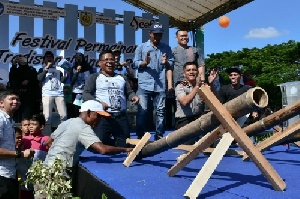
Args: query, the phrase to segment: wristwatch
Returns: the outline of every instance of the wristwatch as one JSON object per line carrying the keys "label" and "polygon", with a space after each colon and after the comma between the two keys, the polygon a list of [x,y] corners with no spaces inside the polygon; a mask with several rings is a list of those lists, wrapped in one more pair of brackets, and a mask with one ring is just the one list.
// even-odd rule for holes
{"label": "wristwatch", "polygon": [[16,151],[17,158],[21,158],[23,155],[23,151]]}

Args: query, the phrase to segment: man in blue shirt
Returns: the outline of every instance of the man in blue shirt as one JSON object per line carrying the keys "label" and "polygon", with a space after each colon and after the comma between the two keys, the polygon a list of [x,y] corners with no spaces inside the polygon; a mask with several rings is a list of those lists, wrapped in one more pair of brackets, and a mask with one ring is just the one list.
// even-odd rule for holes
{"label": "man in blue shirt", "polygon": [[137,123],[137,134],[140,139],[145,133],[145,121],[147,121],[148,103],[152,97],[155,109],[156,107],[156,128],[155,141],[163,137],[164,131],[165,110],[166,86],[166,78],[167,76],[168,87],[168,91],[172,90],[172,80],[173,60],[172,51],[169,45],[159,42],[162,38],[163,32],[163,28],[161,23],[157,22],[151,25],[149,33],[150,39],[146,42],[138,46],[135,52],[134,64],[137,69],[138,67],[138,86],[137,95],[140,100],[138,106],[138,111],[136,125]]}

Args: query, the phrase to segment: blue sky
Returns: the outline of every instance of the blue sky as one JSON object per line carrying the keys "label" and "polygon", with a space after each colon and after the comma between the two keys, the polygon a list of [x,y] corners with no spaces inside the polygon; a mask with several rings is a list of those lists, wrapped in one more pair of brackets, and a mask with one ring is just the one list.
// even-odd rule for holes
{"label": "blue sky", "polygon": [[[292,40],[300,41],[300,26],[297,15],[300,5],[300,1],[296,0],[256,0],[225,15],[230,18],[230,25],[225,29],[220,27],[217,19],[205,24],[205,54],[215,53],[232,50],[235,51],[240,50],[243,48],[251,48],[256,47],[261,48],[269,44],[278,44]],[[117,14],[122,14],[124,10],[131,11],[135,11],[137,16],[141,16],[144,11],[138,9],[120,0],[111,0],[107,1],[103,0],[76,1],[72,0],[48,0],[57,2],[59,7],[63,7],[66,4],[77,4],[81,10],[84,6],[97,7],[97,12],[102,12],[104,8],[115,9]],[[170,46],[174,48],[177,44],[174,37],[176,29],[170,29]],[[35,36],[41,36],[41,31],[39,28],[42,21],[41,19],[36,19]],[[122,28],[119,24],[117,27],[117,41],[122,41]],[[11,28],[11,38],[17,30],[18,24],[17,17],[12,17],[16,23],[15,28]],[[141,34],[137,34],[136,40],[136,44],[141,43]],[[97,39],[99,42],[103,41],[102,34],[97,34],[99,35]],[[58,32],[58,37],[62,39],[63,35],[63,30]],[[36,0],[35,4],[42,4],[42,0]],[[83,37],[83,31],[79,30],[79,37]],[[102,29],[101,25],[97,25],[97,31]],[[58,22],[62,24],[62,19]],[[83,30],[84,29],[80,26],[78,27]]]}

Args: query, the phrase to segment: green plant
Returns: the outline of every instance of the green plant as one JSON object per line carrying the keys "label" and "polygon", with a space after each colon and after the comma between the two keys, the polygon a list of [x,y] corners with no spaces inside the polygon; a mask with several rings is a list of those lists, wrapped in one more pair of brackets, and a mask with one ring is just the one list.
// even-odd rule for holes
{"label": "green plant", "polygon": [[67,174],[68,170],[62,160],[58,158],[56,158],[52,165],[48,166],[43,164],[41,160],[35,161],[28,170],[27,174],[27,178],[24,183],[26,188],[29,184],[33,184],[35,187],[35,196],[40,195],[40,194],[44,195],[49,199],[59,199],[72,198],[72,194],[70,193],[71,189],[71,180]]}
{"label": "green plant", "polygon": [[102,195],[102,199],[108,199],[108,198],[104,192]]}

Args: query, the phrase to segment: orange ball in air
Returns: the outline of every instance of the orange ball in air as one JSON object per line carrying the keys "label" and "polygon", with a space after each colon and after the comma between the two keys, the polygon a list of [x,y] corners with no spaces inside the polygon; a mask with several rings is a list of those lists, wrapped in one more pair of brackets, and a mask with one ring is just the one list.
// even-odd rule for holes
{"label": "orange ball in air", "polygon": [[228,17],[227,16],[223,16],[219,18],[219,25],[223,28],[227,28],[229,25],[230,21]]}

